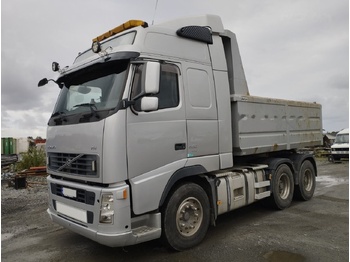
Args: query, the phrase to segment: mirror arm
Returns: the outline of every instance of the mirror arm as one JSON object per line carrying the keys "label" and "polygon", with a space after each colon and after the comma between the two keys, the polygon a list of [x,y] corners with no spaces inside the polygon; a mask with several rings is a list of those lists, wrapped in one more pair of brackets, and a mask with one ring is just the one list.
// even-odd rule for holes
{"label": "mirror arm", "polygon": [[130,109],[133,114],[138,115],[138,112],[133,108],[135,107],[131,106]]}
{"label": "mirror arm", "polygon": [[132,105],[136,104],[135,103],[135,99],[131,100],[128,100],[127,98],[122,100],[121,99],[121,104],[120,108],[123,109],[127,109],[129,106],[131,110],[135,115],[139,115],[138,114],[133,108]]}
{"label": "mirror arm", "polygon": [[121,107],[122,109],[126,109],[132,105],[136,104],[135,103],[135,101],[133,100],[128,100],[127,98],[122,100],[121,99],[121,104],[122,102]]}
{"label": "mirror arm", "polygon": [[144,91],[132,98],[133,101],[137,101],[136,100],[145,96],[146,96],[146,93]]}

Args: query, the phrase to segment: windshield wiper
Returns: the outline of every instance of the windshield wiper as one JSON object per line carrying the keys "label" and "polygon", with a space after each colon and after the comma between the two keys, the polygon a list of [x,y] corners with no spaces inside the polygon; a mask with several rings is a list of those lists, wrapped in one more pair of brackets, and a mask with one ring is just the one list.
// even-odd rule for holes
{"label": "windshield wiper", "polygon": [[90,107],[91,111],[91,114],[97,116],[95,117],[99,119],[100,117],[97,111],[98,111],[98,110],[95,104],[93,103],[81,103],[83,104],[78,104],[73,107]]}
{"label": "windshield wiper", "polygon": [[[66,116],[66,114],[65,113],[61,111],[58,111],[54,113],[50,116],[53,117],[57,117],[57,118],[54,119],[54,120],[56,124],[60,121],[64,121],[65,122],[67,121]],[[58,117],[56,116],[60,116]]]}
{"label": "windshield wiper", "polygon": [[66,116],[65,115],[65,113],[61,111],[58,111],[54,113],[50,116],[53,117],[58,116],[58,115],[62,117]]}

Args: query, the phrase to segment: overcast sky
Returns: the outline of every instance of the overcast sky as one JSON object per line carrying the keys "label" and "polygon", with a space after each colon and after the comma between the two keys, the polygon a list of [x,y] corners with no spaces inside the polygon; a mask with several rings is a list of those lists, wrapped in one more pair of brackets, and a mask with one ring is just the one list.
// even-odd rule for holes
{"label": "overcast sky", "polygon": [[58,75],[51,71],[51,63],[56,60],[62,66],[71,65],[78,53],[90,48],[93,38],[131,19],[146,20],[150,25],[154,19],[154,24],[179,17],[206,14],[215,14],[221,16],[225,28],[236,33],[250,94],[260,96],[322,103],[323,109],[323,128],[327,131],[337,131],[349,126],[349,2],[345,0],[178,0],[159,0],[155,13],[156,0],[134,0],[130,1],[108,0],[95,1],[91,0],[1,0],[1,137],[18,137],[37,136],[46,137],[46,125],[55,103],[59,89],[53,82],[41,88],[37,88],[38,81],[44,77],[56,79]]}

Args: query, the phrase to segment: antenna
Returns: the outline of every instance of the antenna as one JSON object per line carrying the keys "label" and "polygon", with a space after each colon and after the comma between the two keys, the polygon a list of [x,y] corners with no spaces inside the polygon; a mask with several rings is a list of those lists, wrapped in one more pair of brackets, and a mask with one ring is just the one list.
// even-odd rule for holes
{"label": "antenna", "polygon": [[157,9],[158,4],[158,0],[156,0],[156,3],[153,17],[152,22],[152,26],[154,23],[154,21]]}

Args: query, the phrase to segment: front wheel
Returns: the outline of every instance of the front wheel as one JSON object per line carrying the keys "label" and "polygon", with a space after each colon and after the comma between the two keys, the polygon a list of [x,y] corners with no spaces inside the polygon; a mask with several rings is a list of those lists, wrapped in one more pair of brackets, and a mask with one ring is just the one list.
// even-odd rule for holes
{"label": "front wheel", "polygon": [[315,169],[312,163],[309,160],[305,160],[301,166],[299,174],[299,184],[296,188],[296,195],[298,199],[306,201],[311,199],[314,193],[316,184],[316,178]]}
{"label": "front wheel", "polygon": [[162,234],[164,239],[173,250],[181,251],[190,248],[199,244],[204,238],[208,229],[210,221],[210,206],[207,194],[199,185],[192,183],[187,183],[178,187],[173,193],[165,205],[162,215]]}
{"label": "front wheel", "polygon": [[271,181],[272,193],[271,199],[272,205],[276,208],[281,210],[290,206],[291,203],[293,198],[294,188],[294,184],[293,175],[291,170],[289,166],[285,164],[283,164],[278,167],[273,176]]}

